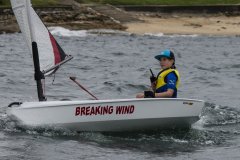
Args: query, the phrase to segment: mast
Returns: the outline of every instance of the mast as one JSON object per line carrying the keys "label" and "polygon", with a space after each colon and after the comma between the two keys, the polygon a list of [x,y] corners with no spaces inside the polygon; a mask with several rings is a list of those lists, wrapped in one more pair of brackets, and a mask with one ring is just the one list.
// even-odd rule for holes
{"label": "mast", "polygon": [[43,92],[42,82],[40,81],[43,79],[45,79],[44,75],[41,71],[40,69],[39,58],[38,49],[37,45],[36,40],[33,23],[31,17],[31,5],[30,0],[26,0],[26,3],[28,15],[28,19],[29,25],[32,44],[32,52],[33,56],[34,70],[35,71],[34,76],[35,79],[37,84],[37,89],[38,97],[39,101],[46,101],[46,99]]}
{"label": "mast", "polygon": [[41,80],[44,79],[45,79],[44,74],[41,72],[39,62],[39,56],[38,52],[37,43],[33,41],[32,44],[33,60],[35,72],[34,75],[37,85],[37,87],[38,97],[39,101],[46,101],[46,99],[43,92],[42,84]]}

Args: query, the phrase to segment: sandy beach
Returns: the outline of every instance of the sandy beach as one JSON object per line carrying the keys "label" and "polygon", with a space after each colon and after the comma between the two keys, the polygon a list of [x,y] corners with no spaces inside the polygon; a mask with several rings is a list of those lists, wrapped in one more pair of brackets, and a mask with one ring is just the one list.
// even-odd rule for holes
{"label": "sandy beach", "polygon": [[143,21],[137,22],[132,22],[124,24],[128,27],[126,31],[137,34],[151,33],[155,34],[159,33],[170,34],[189,34],[212,35],[240,35],[240,16],[236,16],[214,15],[176,15],[154,16],[146,14],[145,14],[139,15],[138,13],[137,17]]}

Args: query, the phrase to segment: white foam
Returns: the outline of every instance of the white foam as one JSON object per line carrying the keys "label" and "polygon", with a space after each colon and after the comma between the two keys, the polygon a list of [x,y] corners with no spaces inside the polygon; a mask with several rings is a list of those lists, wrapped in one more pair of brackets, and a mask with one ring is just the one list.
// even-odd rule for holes
{"label": "white foam", "polygon": [[171,141],[172,140],[177,143],[189,143],[187,142],[189,141],[185,140],[178,139],[171,137]]}
{"label": "white foam", "polygon": [[160,37],[161,37],[165,35],[162,33],[144,33],[143,35],[147,36]]}
{"label": "white foam", "polygon": [[61,27],[50,27],[48,28],[50,32],[54,35],[58,36],[73,37],[86,37],[88,35],[86,30],[71,30]]}
{"label": "white foam", "polygon": [[192,125],[192,128],[199,130],[205,130],[204,125],[206,122],[207,117],[205,116],[201,116],[199,120],[195,123]]}
{"label": "white foam", "polygon": [[204,144],[209,145],[214,144],[214,141],[209,140],[204,142],[206,143]]}
{"label": "white foam", "polygon": [[115,34],[126,35],[130,35],[130,33],[123,31],[118,30],[106,29],[93,29],[86,31],[91,34]]}
{"label": "white foam", "polygon": [[61,27],[57,26],[59,27],[50,27],[48,28],[50,32],[54,35],[58,36],[73,37],[85,37],[89,35],[93,35],[106,34],[110,34],[110,35],[114,34],[127,35],[131,35],[127,32],[118,30],[106,29],[99,29],[83,30],[71,30]]}
{"label": "white foam", "polygon": [[196,37],[200,36],[196,34],[191,34],[193,35],[189,34],[190,35],[186,35],[182,34],[184,35],[179,34],[175,34],[173,35],[166,35],[164,36],[173,37]]}
{"label": "white foam", "polygon": [[175,34],[169,35],[171,34],[157,33],[144,33],[145,36],[162,37],[168,37],[172,38],[179,37],[196,37],[200,36],[196,34],[191,34],[187,35],[183,34]]}

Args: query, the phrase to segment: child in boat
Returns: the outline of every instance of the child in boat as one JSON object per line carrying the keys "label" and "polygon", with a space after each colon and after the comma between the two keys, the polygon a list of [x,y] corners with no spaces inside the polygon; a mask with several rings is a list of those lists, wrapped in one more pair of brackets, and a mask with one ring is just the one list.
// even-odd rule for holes
{"label": "child in boat", "polygon": [[169,50],[164,50],[164,51],[159,54],[160,55],[155,56],[156,59],[159,60],[161,68],[160,72],[159,72],[157,77],[153,77],[153,76],[150,77],[151,83],[152,91],[144,91],[144,93],[141,93],[137,94],[136,98],[177,98],[177,89],[179,85],[180,79],[179,73],[176,69],[175,64],[175,57],[173,52]]}

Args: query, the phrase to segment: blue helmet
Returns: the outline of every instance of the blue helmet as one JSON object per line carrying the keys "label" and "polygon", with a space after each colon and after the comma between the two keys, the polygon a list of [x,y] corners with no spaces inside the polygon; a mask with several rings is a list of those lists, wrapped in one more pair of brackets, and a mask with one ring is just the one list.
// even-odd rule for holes
{"label": "blue helmet", "polygon": [[162,57],[165,57],[169,59],[173,59],[175,62],[175,57],[173,52],[171,50],[167,49],[168,50],[165,50],[161,52],[160,53],[159,55],[155,56],[155,60],[156,59],[160,61]]}

